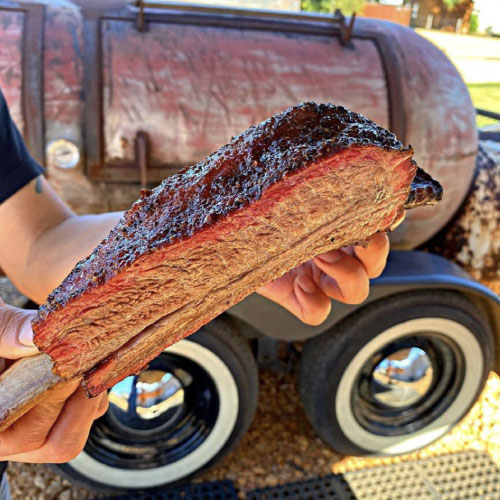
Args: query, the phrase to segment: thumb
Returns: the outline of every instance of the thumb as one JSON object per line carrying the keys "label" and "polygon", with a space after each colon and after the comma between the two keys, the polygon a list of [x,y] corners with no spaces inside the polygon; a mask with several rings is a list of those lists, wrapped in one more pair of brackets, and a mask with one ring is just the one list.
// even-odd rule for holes
{"label": "thumb", "polygon": [[0,358],[15,359],[34,355],[39,352],[33,341],[33,332],[31,326],[31,321],[36,312],[34,311],[28,311],[5,305],[0,300]]}

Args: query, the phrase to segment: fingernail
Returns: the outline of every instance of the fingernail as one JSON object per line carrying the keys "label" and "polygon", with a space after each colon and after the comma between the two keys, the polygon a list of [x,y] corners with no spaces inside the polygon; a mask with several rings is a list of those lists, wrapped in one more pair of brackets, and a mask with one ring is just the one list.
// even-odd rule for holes
{"label": "fingernail", "polygon": [[298,276],[295,280],[297,284],[305,293],[312,294],[316,291],[316,286],[312,279],[307,275],[303,274]]}
{"label": "fingernail", "polygon": [[323,261],[331,264],[336,262],[340,260],[341,256],[341,252],[337,250],[333,250],[324,254],[319,255],[318,258]]}
{"label": "fingernail", "polygon": [[31,316],[24,320],[22,327],[21,327],[18,339],[19,344],[26,347],[36,347],[33,340],[33,333],[31,325]]}
{"label": "fingernail", "polygon": [[405,218],[406,212],[404,211],[400,216],[396,218],[396,219],[391,226],[389,230],[392,231],[393,231],[403,222]]}
{"label": "fingernail", "polygon": [[349,247],[345,247],[339,250],[339,252],[344,254],[353,256],[355,252],[355,247],[353,246],[347,246]]}

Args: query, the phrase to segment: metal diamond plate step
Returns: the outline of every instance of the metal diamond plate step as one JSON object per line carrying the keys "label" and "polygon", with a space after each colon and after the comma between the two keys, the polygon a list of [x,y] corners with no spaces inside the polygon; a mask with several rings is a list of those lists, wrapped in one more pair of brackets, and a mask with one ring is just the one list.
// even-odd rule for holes
{"label": "metal diamond plate step", "polygon": [[115,496],[100,500],[238,500],[237,491],[231,481],[218,481],[216,482],[196,483],[170,488],[166,491],[131,494],[119,496]]}
{"label": "metal diamond plate step", "polygon": [[[483,452],[468,451],[390,465],[370,468],[338,475],[331,475],[319,478],[272,487],[259,489],[246,493],[245,500],[423,500],[500,500],[500,470],[487,453]],[[156,493],[133,494],[100,500],[237,500],[244,497],[236,489],[231,481],[221,481],[210,483],[192,483]]]}
{"label": "metal diamond plate step", "polygon": [[471,451],[433,457],[427,459],[360,470],[344,474],[345,479],[358,500],[493,500],[500,500],[500,470],[487,453]]}
{"label": "metal diamond plate step", "polygon": [[246,500],[275,500],[279,499],[294,500],[355,500],[356,497],[352,494],[341,475],[330,475],[320,478],[314,479],[282,485],[275,487],[270,487],[254,490],[246,494]]}

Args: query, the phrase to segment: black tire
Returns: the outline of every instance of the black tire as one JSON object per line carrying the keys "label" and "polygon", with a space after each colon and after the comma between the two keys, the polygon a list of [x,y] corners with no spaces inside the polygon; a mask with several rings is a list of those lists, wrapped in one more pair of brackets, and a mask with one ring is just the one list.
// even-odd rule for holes
{"label": "black tire", "polygon": [[[151,490],[182,482],[209,468],[229,452],[241,439],[250,425],[256,408],[258,395],[258,374],[256,362],[247,340],[228,323],[219,317],[188,338],[169,348],[149,365],[148,370],[159,370],[158,366],[174,366],[176,370],[173,377],[167,379],[177,381],[177,390],[182,391],[182,403],[170,406],[157,418],[159,427],[131,433],[128,422],[124,432],[120,415],[129,415],[111,404],[107,414],[95,422],[84,450],[78,457],[69,463],[50,466],[58,473],[75,484],[101,492],[119,492]],[[143,422],[136,408],[133,422]],[[178,395],[174,392],[165,399],[170,401]],[[123,442],[128,447],[122,451]],[[145,426],[152,426],[146,421]]]}
{"label": "black tire", "polygon": [[[492,332],[481,311],[463,295],[449,291],[416,291],[386,298],[371,304],[354,313],[327,332],[307,341],[302,356],[299,371],[299,386],[301,399],[308,419],[321,438],[334,449],[349,455],[398,455],[419,449],[440,438],[465,416],[480,394],[494,361],[494,344]],[[389,360],[400,359],[415,354],[427,363],[421,373],[421,386],[413,386],[416,378],[396,379],[407,375],[403,369],[396,375],[386,367],[403,366]],[[405,395],[400,401],[381,399],[396,390]],[[382,394],[377,383],[383,372],[388,381]],[[408,386],[422,392],[405,392]]]}

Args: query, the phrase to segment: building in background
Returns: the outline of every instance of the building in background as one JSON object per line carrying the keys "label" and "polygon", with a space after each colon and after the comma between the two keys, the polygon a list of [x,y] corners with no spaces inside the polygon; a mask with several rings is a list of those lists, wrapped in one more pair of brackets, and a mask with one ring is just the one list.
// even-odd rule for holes
{"label": "building in background", "polygon": [[412,11],[411,26],[429,29],[437,29],[452,32],[465,33],[469,33],[474,10],[474,0],[410,0]]}
{"label": "building in background", "polygon": [[358,14],[364,17],[374,18],[387,20],[407,26],[410,25],[412,9],[410,4],[404,4],[403,0],[381,0],[377,2],[365,2],[361,10]]}
{"label": "building in background", "polygon": [[332,12],[338,8],[346,15],[350,15],[354,12],[359,16],[372,18],[383,19],[407,26],[463,33],[475,32],[496,34],[500,35],[500,0],[349,0],[183,0],[183,3],[191,3],[265,10],[299,11]]}

